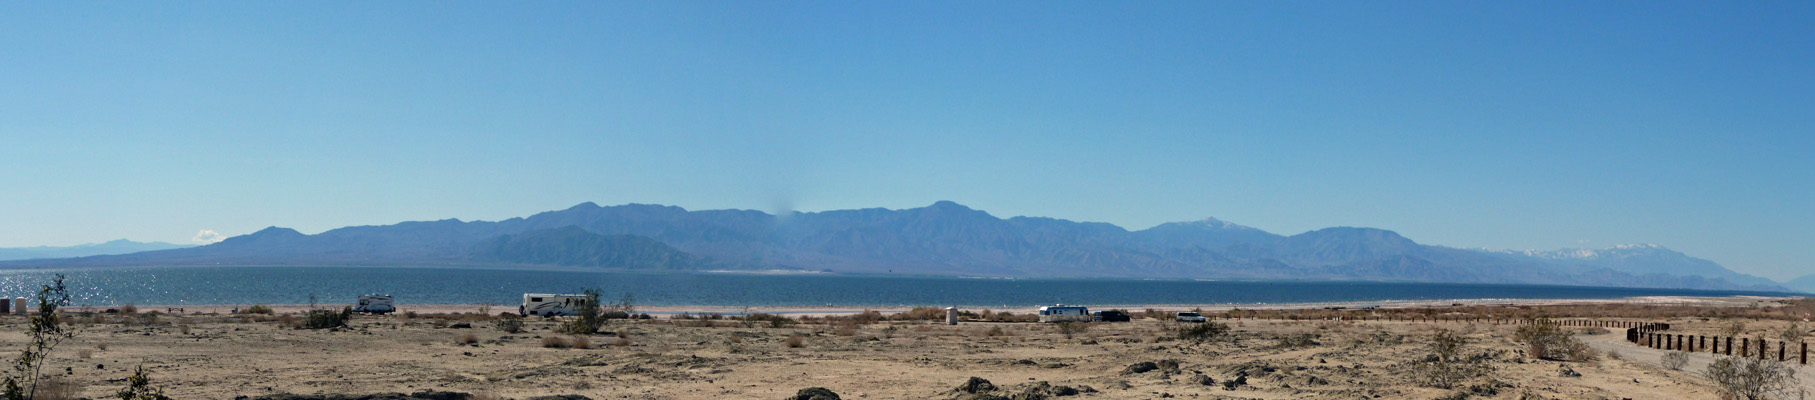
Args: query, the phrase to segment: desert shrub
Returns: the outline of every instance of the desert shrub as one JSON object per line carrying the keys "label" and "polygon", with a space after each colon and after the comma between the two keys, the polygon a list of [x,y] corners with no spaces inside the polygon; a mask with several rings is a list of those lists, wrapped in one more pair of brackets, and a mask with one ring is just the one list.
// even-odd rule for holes
{"label": "desert shrub", "polygon": [[241,311],[241,313],[248,314],[272,314],[273,310],[268,306],[262,304],[258,304],[247,308],[247,309]]}
{"label": "desert shrub", "polygon": [[[588,349],[592,347],[590,340],[587,336],[572,336],[568,342],[572,348],[581,349]],[[621,337],[620,340],[624,340]]]}
{"label": "desert shrub", "polygon": [[138,311],[137,307],[134,304],[128,303],[118,308],[120,313],[125,314],[136,314]]}
{"label": "desert shrub", "polygon": [[1661,365],[1670,370],[1681,370],[1686,364],[1688,360],[1687,353],[1676,351],[1669,351],[1660,357],[1660,361]]}
{"label": "desert shrub", "polygon": [[989,337],[1009,336],[1010,334],[1005,331],[1001,327],[997,326],[998,327],[993,327],[983,333]]}
{"label": "desert shrub", "polygon": [[1274,347],[1288,349],[1306,347],[1312,347],[1322,345],[1316,340],[1320,337],[1315,334],[1293,334],[1280,337]]}
{"label": "desert shrub", "polygon": [[1616,351],[1609,351],[1605,353],[1606,357],[1611,360],[1622,360],[1623,356],[1620,352]]}
{"label": "desert shrub", "polygon": [[891,315],[888,319],[901,321],[906,320],[915,320],[922,321],[943,319],[945,316],[945,309],[937,307],[917,306],[908,311]]}
{"label": "desert shrub", "polygon": [[1528,355],[1542,359],[1564,361],[1590,361],[1596,358],[1596,354],[1594,350],[1583,343],[1573,338],[1556,323],[1545,320],[1536,320],[1529,324],[1522,325],[1515,331],[1514,340],[1525,343],[1527,347]]}
{"label": "desert shrub", "polygon": [[457,345],[470,345],[474,344],[478,342],[476,335],[469,333],[463,333],[458,335],[454,338],[453,343]]}
{"label": "desert shrub", "polygon": [[1202,342],[1219,338],[1228,333],[1230,329],[1226,324],[1215,322],[1206,322],[1202,323],[1193,323],[1177,330],[1178,339]]}
{"label": "desert shrub", "polygon": [[757,323],[764,322],[768,323],[771,328],[781,328],[798,323],[793,319],[779,315],[763,313],[746,314],[742,319],[747,323]]}
{"label": "desert shrub", "polygon": [[626,337],[619,337],[613,341],[612,345],[618,347],[627,347],[633,344],[633,342],[630,338]]}
{"label": "desert shrub", "polygon": [[1733,321],[1721,330],[1722,336],[1733,337],[1737,337],[1744,333],[1746,325],[1743,321]]}
{"label": "desert shrub", "polygon": [[1068,339],[1072,339],[1074,335],[1088,330],[1090,326],[1089,324],[1066,321],[1067,322],[1060,322],[1056,324],[1058,331]]}
{"label": "desert shrub", "polygon": [[34,398],[36,400],[75,400],[81,398],[80,395],[83,389],[83,385],[78,381],[67,377],[54,375],[43,378],[45,379],[40,385]]}
{"label": "desert shrub", "polygon": [[561,327],[562,332],[570,334],[581,335],[594,334],[605,324],[605,316],[599,304],[599,292],[595,289],[584,289],[585,298],[579,302],[576,317]]}
{"label": "desert shrub", "polygon": [[77,351],[77,357],[81,359],[87,359],[92,358],[93,354],[93,350],[86,349],[82,349]]}
{"label": "desert shrub", "polygon": [[1468,354],[1467,339],[1461,335],[1446,329],[1438,329],[1431,335],[1428,355],[1421,360],[1414,362],[1413,367],[1414,375],[1422,385],[1446,389],[1453,388],[1460,383],[1486,374],[1490,367],[1485,361],[1484,355]]}
{"label": "desert shrub", "polygon": [[571,342],[564,338],[557,336],[551,335],[542,338],[540,342],[542,347],[549,348],[567,348],[572,346]]}
{"label": "desert shrub", "polygon": [[854,336],[857,332],[857,328],[855,324],[846,325],[842,324],[835,330],[834,334],[838,336],[847,337]]}
{"label": "desert shrub", "polygon": [[326,329],[346,326],[351,317],[352,313],[351,307],[343,307],[341,311],[323,310],[310,310],[306,316],[302,326],[308,329]]}
{"label": "desert shrub", "polygon": [[520,318],[501,318],[495,323],[496,328],[507,333],[517,333],[522,331],[524,324],[523,320]]}
{"label": "desert shrub", "polygon": [[1796,343],[1801,342],[1806,331],[1798,322],[1792,321],[1785,329],[1779,332],[1778,336],[1784,343]]}
{"label": "desert shrub", "polygon": [[791,336],[784,340],[784,345],[789,348],[798,348],[804,346],[804,338],[800,336]]}
{"label": "desert shrub", "polygon": [[187,324],[181,324],[177,327],[181,333],[186,335],[191,333],[192,329],[191,325]]}
{"label": "desert shrub", "polygon": [[70,297],[63,274],[57,274],[50,285],[42,285],[36,296],[37,312],[29,315],[29,320],[26,326],[26,342],[19,356],[12,364],[13,369],[0,384],[6,399],[27,399],[40,398],[39,390],[49,386],[41,371],[54,349],[63,342],[76,336],[77,330],[58,314],[57,309],[68,304]]}
{"label": "desert shrub", "polygon": [[1798,390],[1799,384],[1791,368],[1784,364],[1773,361],[1748,358],[1723,357],[1710,364],[1705,373],[1705,377],[1716,383],[1715,388],[1725,398],[1748,400],[1785,399],[1801,394]]}

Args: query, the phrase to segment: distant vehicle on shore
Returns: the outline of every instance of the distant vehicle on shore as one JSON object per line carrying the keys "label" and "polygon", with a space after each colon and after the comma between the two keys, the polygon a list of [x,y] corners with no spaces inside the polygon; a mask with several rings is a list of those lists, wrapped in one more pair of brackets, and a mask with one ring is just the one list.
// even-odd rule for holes
{"label": "distant vehicle on shore", "polygon": [[1132,320],[1131,316],[1122,310],[1106,310],[1093,313],[1093,320],[1105,322],[1127,322]]}
{"label": "distant vehicle on shore", "polygon": [[1087,307],[1055,305],[1042,307],[1038,310],[1039,322],[1090,322],[1093,318]]}
{"label": "distant vehicle on shore", "polygon": [[372,294],[370,295],[362,295],[357,298],[357,304],[353,307],[352,311],[361,313],[380,314],[390,313],[395,311],[394,298],[389,295],[384,295]]}
{"label": "distant vehicle on shore", "polygon": [[578,315],[580,307],[590,301],[588,296],[581,294],[547,294],[525,293],[518,312],[524,316],[569,316]]}
{"label": "distant vehicle on shore", "polygon": [[1176,314],[1176,320],[1179,322],[1193,322],[1198,323],[1207,322],[1207,318],[1202,315],[1198,312],[1191,312],[1188,311],[1184,312],[1180,312]]}

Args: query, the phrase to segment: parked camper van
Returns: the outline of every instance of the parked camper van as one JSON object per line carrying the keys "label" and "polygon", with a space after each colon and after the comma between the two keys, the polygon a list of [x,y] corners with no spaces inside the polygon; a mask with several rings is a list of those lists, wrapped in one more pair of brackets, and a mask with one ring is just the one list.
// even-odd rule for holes
{"label": "parked camper van", "polygon": [[394,301],[391,295],[385,295],[371,294],[357,297],[357,303],[351,311],[364,313],[381,314],[390,313],[395,311]]}
{"label": "parked camper van", "polygon": [[1198,312],[1178,312],[1175,319],[1179,322],[1196,322],[1198,323],[1207,322],[1207,318]]}
{"label": "parked camper van", "polygon": [[588,296],[581,294],[544,294],[528,293],[524,295],[523,302],[519,310],[520,314],[524,316],[567,316],[578,315],[581,306],[591,300]]}
{"label": "parked camper van", "polygon": [[1041,307],[1038,313],[1040,322],[1065,322],[1069,321],[1084,322],[1088,322],[1092,321],[1093,317],[1086,307],[1078,306],[1070,306],[1056,305],[1052,306]]}

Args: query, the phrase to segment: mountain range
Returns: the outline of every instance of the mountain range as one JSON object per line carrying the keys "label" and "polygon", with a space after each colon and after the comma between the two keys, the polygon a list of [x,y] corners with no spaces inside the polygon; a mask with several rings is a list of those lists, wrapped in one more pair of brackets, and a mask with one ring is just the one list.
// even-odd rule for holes
{"label": "mountain range", "polygon": [[138,242],[122,239],[102,243],[98,243],[61,247],[44,246],[11,248],[0,248],[0,261],[13,260],[66,258],[102,255],[127,254],[148,251],[194,247],[190,245],[183,245],[160,242]]}
{"label": "mountain range", "polygon": [[1712,262],[1651,245],[1541,252],[1461,249],[1420,244],[1389,230],[1338,226],[1287,236],[1213,219],[1165,224],[1133,232],[1112,224],[1037,217],[1002,218],[946,200],[925,207],[897,210],[875,208],[775,215],[751,210],[688,210],[672,206],[633,204],[605,207],[587,202],[567,209],[499,221],[419,221],[380,226],[351,226],[309,236],[287,228],[273,227],[206,246],[76,258],[0,262],[0,268],[172,265],[434,265],[557,266],[646,270],[777,269],[892,274],[1027,277],[1110,277],[1133,278],[1344,280],[1552,284],[1707,289],[1786,290],[1767,279],[1732,272]]}

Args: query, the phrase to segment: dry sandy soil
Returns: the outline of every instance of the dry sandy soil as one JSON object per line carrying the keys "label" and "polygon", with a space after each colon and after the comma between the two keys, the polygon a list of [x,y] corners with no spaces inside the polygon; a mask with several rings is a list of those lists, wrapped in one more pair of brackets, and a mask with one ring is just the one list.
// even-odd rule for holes
{"label": "dry sandy soil", "polygon": [[[144,317],[103,314],[79,319],[80,335],[56,350],[49,369],[82,387],[81,397],[104,398],[121,388],[132,367],[143,363],[155,384],[177,399],[230,399],[242,395],[403,392],[436,389],[512,398],[574,393],[596,399],[784,399],[807,387],[826,387],[846,399],[949,399],[959,396],[953,389],[971,377],[987,378],[1005,397],[1042,382],[1081,391],[1061,398],[1101,399],[1199,398],[1204,399],[1409,399],[1460,398],[1527,399],[1716,399],[1706,381],[1690,373],[1663,369],[1633,357],[1582,362],[1541,361],[1523,355],[1524,346],[1511,340],[1514,326],[1473,323],[1227,321],[1233,333],[1203,342],[1175,339],[1178,323],[1147,319],[1132,322],[1087,324],[1068,338],[1055,324],[967,322],[954,327],[931,321],[880,322],[853,328],[832,324],[799,324],[779,328],[726,321],[613,320],[583,349],[543,347],[544,337],[572,338],[553,331],[559,321],[531,318],[522,333],[504,333],[487,317],[356,316],[347,329],[299,330],[267,317],[220,315],[161,315],[151,322]],[[1484,355],[1489,371],[1448,390],[1422,385],[1414,364],[1430,353],[1429,337],[1439,327],[1463,333],[1470,340],[1465,352]],[[24,319],[0,316],[0,346],[16,350],[24,340]],[[1126,369],[1139,362],[1158,362],[1159,370],[1132,374]],[[1620,346],[1618,338],[1595,336],[1596,346]],[[1248,384],[1227,389],[1223,383],[1244,375]],[[1618,331],[1596,329],[1586,334],[1621,335]],[[799,348],[787,345],[789,337],[801,337]],[[474,344],[456,343],[469,334]],[[1582,376],[1563,376],[1566,368]],[[465,321],[471,328],[449,327]]]}

